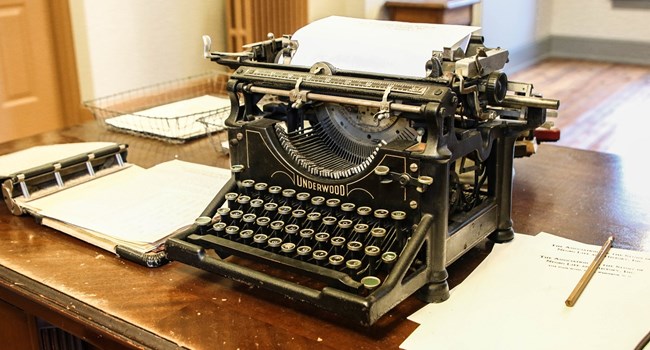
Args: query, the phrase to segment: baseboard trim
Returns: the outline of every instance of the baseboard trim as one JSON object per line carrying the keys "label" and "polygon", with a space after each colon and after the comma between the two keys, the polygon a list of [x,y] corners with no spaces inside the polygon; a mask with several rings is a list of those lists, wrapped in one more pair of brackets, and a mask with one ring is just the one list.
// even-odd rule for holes
{"label": "baseboard trim", "polygon": [[581,59],[585,59],[619,63],[648,65],[650,61],[650,42],[629,41],[621,40],[591,38],[563,36],[550,36],[550,57]]}
{"label": "baseboard trim", "polygon": [[646,65],[650,64],[650,42],[629,41],[565,36],[549,36],[532,44],[513,50],[509,50],[509,62],[504,69],[508,73],[513,73],[526,68],[547,58],[560,58],[590,60],[616,63]]}

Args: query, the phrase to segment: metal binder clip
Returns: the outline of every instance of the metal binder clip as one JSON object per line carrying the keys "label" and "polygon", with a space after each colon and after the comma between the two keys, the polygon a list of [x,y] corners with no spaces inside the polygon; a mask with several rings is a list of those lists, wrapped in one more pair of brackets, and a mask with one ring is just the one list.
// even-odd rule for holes
{"label": "metal binder clip", "polygon": [[91,176],[95,176],[95,174],[91,161],[95,159],[95,154],[91,153],[86,156],[88,156],[88,160],[85,163],[88,173]]}
{"label": "metal binder clip", "polygon": [[[124,166],[124,161],[122,157],[121,152],[120,154],[119,152],[115,154],[116,160],[119,166],[122,167]],[[125,147],[121,146],[121,150],[122,149]]]}
{"label": "metal binder clip", "polygon": [[62,167],[60,163],[57,163],[53,165],[54,169],[53,173],[58,187],[60,188],[64,187],[64,183],[62,177],[60,173],[61,167]]}
{"label": "metal binder clip", "polygon": [[378,125],[380,121],[390,116],[390,106],[392,102],[388,102],[388,97],[390,93],[393,86],[394,85],[389,85],[384,92],[382,99],[382,100],[379,105],[380,109],[379,110],[373,117],[377,124]]}
{"label": "metal binder clip", "polygon": [[22,194],[25,199],[29,199],[31,197],[26,184],[25,181],[25,176],[24,174],[20,174],[16,176],[21,189]]}

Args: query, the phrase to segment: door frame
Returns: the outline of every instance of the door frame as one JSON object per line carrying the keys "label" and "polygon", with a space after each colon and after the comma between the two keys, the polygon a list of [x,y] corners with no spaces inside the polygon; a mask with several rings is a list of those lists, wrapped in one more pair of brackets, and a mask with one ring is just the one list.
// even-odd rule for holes
{"label": "door frame", "polygon": [[73,125],[92,119],[91,113],[82,105],[80,90],[79,81],[72,28],[72,23],[69,4],[69,0],[60,0],[56,1],[47,1],[52,30],[53,46],[59,92],[59,95],[64,121],[67,127]]}

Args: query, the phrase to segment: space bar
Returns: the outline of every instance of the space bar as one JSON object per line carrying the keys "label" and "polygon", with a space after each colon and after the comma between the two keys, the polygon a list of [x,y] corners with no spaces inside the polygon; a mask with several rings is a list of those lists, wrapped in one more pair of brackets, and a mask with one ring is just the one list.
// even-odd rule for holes
{"label": "space bar", "polygon": [[326,281],[334,281],[356,290],[361,288],[362,284],[356,281],[345,273],[327,268],[284,256],[258,248],[236,242],[209,234],[204,235],[192,234],[185,239],[201,246],[214,249],[216,247],[223,249],[229,253],[237,256],[241,256],[253,259],[261,259],[274,264],[289,268],[295,271],[306,273],[319,279],[323,279]]}

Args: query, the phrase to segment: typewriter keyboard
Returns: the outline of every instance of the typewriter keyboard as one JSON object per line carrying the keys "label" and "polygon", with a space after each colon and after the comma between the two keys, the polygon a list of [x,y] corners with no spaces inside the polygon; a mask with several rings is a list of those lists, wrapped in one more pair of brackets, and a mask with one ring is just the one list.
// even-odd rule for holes
{"label": "typewriter keyboard", "polygon": [[226,251],[230,254],[262,259],[308,271],[314,275],[341,282],[341,274],[345,275],[349,287],[371,290],[380,285],[397,261],[411,231],[404,211],[393,211],[365,206],[360,206],[334,198],[326,198],[288,188],[283,188],[245,179],[240,193],[226,193],[224,205],[218,209],[215,217],[201,217],[197,219],[198,231],[188,238],[201,246],[214,248],[218,251]]}

